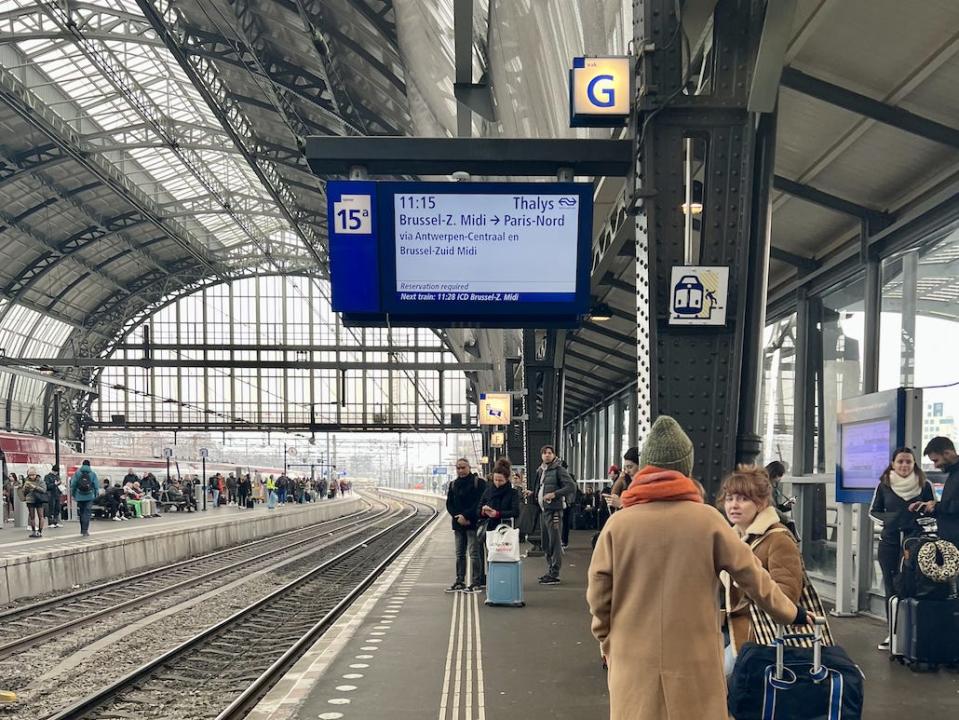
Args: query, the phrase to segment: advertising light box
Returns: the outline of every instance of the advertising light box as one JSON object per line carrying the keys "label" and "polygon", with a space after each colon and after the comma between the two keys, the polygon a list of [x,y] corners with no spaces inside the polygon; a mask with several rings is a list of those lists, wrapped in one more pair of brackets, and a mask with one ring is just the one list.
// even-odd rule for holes
{"label": "advertising light box", "polygon": [[411,183],[346,181],[327,183],[333,309],[353,320],[430,321],[439,324],[483,324],[520,327],[527,323],[573,325],[589,310],[589,271],[592,224],[592,184],[556,183]]}

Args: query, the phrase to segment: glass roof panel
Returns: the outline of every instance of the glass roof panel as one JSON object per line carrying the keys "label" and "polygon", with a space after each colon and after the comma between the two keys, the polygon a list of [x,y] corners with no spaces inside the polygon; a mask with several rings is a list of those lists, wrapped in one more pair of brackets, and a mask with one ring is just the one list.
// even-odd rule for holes
{"label": "glass roof panel", "polygon": [[[33,84],[55,87],[68,101],[51,100],[50,106],[65,121],[86,136],[147,124],[145,133],[137,133],[139,147],[129,147],[118,157],[115,144],[101,159],[118,164],[121,172],[174,213],[189,212],[169,200],[183,202],[214,193],[226,198],[235,193],[262,199],[265,207],[271,207],[270,196],[241,155],[233,147],[215,150],[192,147],[177,134],[178,150],[169,147],[169,127],[220,127],[218,120],[168,50],[160,45],[120,35],[129,24],[116,23],[116,39],[102,39],[102,33],[112,31],[108,23],[100,28],[101,35],[78,42],[64,32],[62,36],[20,40],[13,44],[45,78]],[[267,216],[249,212],[238,218],[225,212],[195,217],[208,234],[197,238],[215,250],[262,241],[281,227],[297,245],[300,241],[273,208]],[[20,33],[47,32],[64,22],[62,6],[25,0],[0,0],[0,13],[22,9],[28,12],[21,17]],[[95,9],[129,14],[134,20],[143,16],[134,0],[98,0]],[[69,6],[74,17],[90,11],[93,6]],[[142,37],[152,40],[156,37],[144,17]],[[122,144],[126,136],[118,131],[115,141]],[[141,92],[146,96],[139,100],[129,97]],[[84,23],[76,22],[82,33]],[[143,147],[144,134],[149,146]]]}

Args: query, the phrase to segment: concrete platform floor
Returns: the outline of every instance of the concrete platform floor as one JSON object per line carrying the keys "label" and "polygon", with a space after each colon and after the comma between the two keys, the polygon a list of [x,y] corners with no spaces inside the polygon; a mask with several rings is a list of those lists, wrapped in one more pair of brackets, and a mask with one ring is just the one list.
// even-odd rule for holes
{"label": "concrete platform floor", "polygon": [[[251,720],[368,720],[387,717],[397,720],[436,718],[443,720],[587,719],[608,717],[608,695],[596,645],[589,632],[589,616],[584,599],[591,531],[572,532],[560,586],[539,586],[535,580],[545,570],[542,557],[524,560],[526,608],[487,607],[484,594],[447,594],[442,591],[453,581],[453,546],[448,520],[441,517],[428,537],[401,557],[250,716]],[[927,720],[945,720],[959,717],[959,675],[944,672],[918,675],[893,662],[875,648],[884,635],[884,624],[870,618],[831,619],[831,625],[837,639],[861,666],[866,676],[866,707],[863,717],[868,720],[898,720],[920,716]]]}

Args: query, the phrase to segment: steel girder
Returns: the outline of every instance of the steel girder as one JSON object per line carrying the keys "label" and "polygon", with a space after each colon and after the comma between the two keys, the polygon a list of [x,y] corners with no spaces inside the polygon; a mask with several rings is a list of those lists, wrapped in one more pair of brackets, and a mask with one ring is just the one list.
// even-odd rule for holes
{"label": "steel girder", "polygon": [[215,432],[239,431],[280,432],[348,432],[352,433],[365,432],[420,432],[424,431],[445,432],[479,432],[482,428],[465,424],[455,425],[448,423],[403,423],[393,422],[379,423],[275,422],[245,421],[238,417],[234,422],[130,422],[118,423],[87,420],[84,424],[86,429],[108,429],[172,431],[188,431],[193,430]]}
{"label": "steel girder", "polygon": [[[123,41],[162,46],[162,43],[141,16],[108,6],[98,5],[93,2],[80,2],[73,0],[69,3],[73,21],[88,38],[107,41]],[[0,44],[41,39],[61,40],[70,38],[63,28],[41,5],[37,3],[0,14]]]}
{"label": "steel girder", "polygon": [[[167,264],[148,250],[147,246],[164,238],[160,237],[143,242],[134,240],[126,236],[126,231],[148,224],[148,220],[136,211],[129,211],[113,217],[104,217],[77,198],[83,190],[101,186],[98,182],[80,189],[67,191],[39,172],[34,172],[33,177],[61,201],[69,204],[84,215],[92,224],[57,244],[57,253],[52,250],[42,254],[16,277],[5,290],[20,297],[62,259],[73,259],[73,254],[112,237],[119,237],[128,249],[98,263],[94,268],[101,270],[115,260],[131,252],[135,252],[154,268],[169,273]],[[85,273],[76,280],[84,280]]]}
{"label": "steel girder", "polygon": [[[134,109],[141,118],[152,127],[187,169],[207,191],[225,199],[229,191],[199,153],[179,145],[178,140],[168,126],[168,115],[156,102],[108,45],[86,38],[81,29],[74,25],[69,10],[55,5],[48,5],[48,11],[74,39],[76,45],[86,58],[116,89]],[[257,245],[269,257],[271,240],[263,234],[260,228],[246,217],[232,216],[233,220],[253,244]]]}
{"label": "steel girder", "polygon": [[[185,52],[234,66],[261,78],[265,85],[257,85],[259,91],[269,93],[274,104],[267,105],[274,112],[294,118],[299,114],[286,94],[292,95],[308,104],[322,115],[329,125],[318,124],[321,133],[334,135],[345,134],[345,122],[340,115],[327,79],[275,55],[269,44],[269,33],[250,4],[242,0],[229,0],[241,26],[237,31],[243,33],[242,38],[224,38],[221,34],[209,31],[190,24],[184,28],[185,37],[188,41],[184,48]],[[303,138],[310,132],[298,133]],[[285,116],[284,122],[290,123]]]}
{"label": "steel girder", "polygon": [[364,17],[379,30],[385,40],[394,48],[398,47],[397,33],[395,24],[393,0],[348,0],[348,4]]}
{"label": "steel girder", "polygon": [[805,184],[777,175],[773,181],[773,188],[777,190],[810,203],[841,213],[861,219],[873,219],[885,223],[894,222],[895,216],[851,201],[834,195]]}
{"label": "steel girder", "polygon": [[[134,148],[157,147],[162,140],[151,125],[145,121],[137,124],[123,126],[98,132],[84,134],[81,138],[88,150],[102,152],[120,151]],[[198,124],[170,118],[166,126],[177,139],[179,145],[192,147],[196,149],[204,149],[233,152],[228,135],[221,127]]]}
{"label": "steel girder", "polygon": [[72,357],[62,355],[56,358],[0,358],[0,371],[5,366],[100,368],[109,367],[143,367],[247,369],[265,368],[278,369],[357,370],[396,370],[400,371],[421,370],[446,370],[469,371],[492,370],[492,362],[454,362],[450,363],[434,362],[374,361],[314,361],[257,359],[253,360],[199,358],[195,359],[136,358]]}
{"label": "steel girder", "polygon": [[311,0],[293,0],[300,17],[310,35],[314,47],[323,64],[325,79],[330,91],[337,114],[345,120],[347,130],[364,134],[370,134],[365,116],[358,111],[358,105],[349,90],[349,85],[344,79],[338,57],[331,45],[329,34],[324,29],[331,24],[322,3]]}
{"label": "steel girder", "polygon": [[125,178],[115,167],[85,150],[79,136],[75,132],[4,67],[0,67],[0,99],[12,109],[26,122],[49,138],[58,151],[95,177],[126,203],[137,210],[164,235],[192,256],[212,274],[219,272],[215,260],[204,246],[194,238],[177,222],[166,218],[157,210],[154,202]]}
{"label": "steel girder", "polygon": [[955,149],[959,149],[959,129],[926,118],[899,107],[872,98],[810,75],[791,67],[783,69],[781,81],[782,85],[803,94],[915,135],[924,139],[942,144]]}
{"label": "steel girder", "polygon": [[277,203],[303,244],[321,268],[327,267],[323,238],[308,227],[299,223],[297,219],[302,210],[296,198],[275,164],[258,156],[254,127],[236,101],[230,98],[229,91],[221,80],[214,61],[187,51],[190,40],[189,27],[182,14],[170,0],[137,0],[138,4],[151,24],[163,39],[165,44],[229,134],[266,190]]}
{"label": "steel girder", "polygon": [[56,241],[40,231],[26,223],[22,216],[13,216],[0,209],[0,234],[6,229],[3,225],[17,229],[23,237],[28,239],[43,253],[48,253],[56,256],[58,260],[66,259],[75,264],[82,273],[94,275],[101,281],[120,292],[125,292],[124,281],[119,278],[115,278],[84,259],[73,254],[65,255],[60,249]]}
{"label": "steel girder", "polygon": [[70,160],[69,156],[59,147],[53,143],[41,146],[35,146],[23,152],[14,154],[8,158],[0,156],[0,187],[16,182],[35,171],[51,168]]}

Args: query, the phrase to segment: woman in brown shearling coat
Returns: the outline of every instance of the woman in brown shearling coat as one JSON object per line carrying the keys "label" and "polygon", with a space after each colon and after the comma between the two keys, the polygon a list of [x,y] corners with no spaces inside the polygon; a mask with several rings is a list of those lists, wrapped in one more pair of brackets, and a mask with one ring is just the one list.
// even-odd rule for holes
{"label": "woman in brown shearling coat", "polygon": [[[790,531],[781,522],[776,509],[772,504],[772,489],[766,470],[755,466],[741,466],[725,479],[719,494],[718,501],[736,531],[787,597],[794,603],[798,602],[803,588],[804,574],[800,550]],[[730,644],[726,654],[726,673],[731,673],[733,662],[744,642],[756,640],[751,621],[748,599],[737,585],[724,576],[723,581],[726,590],[727,626],[730,638]]]}

